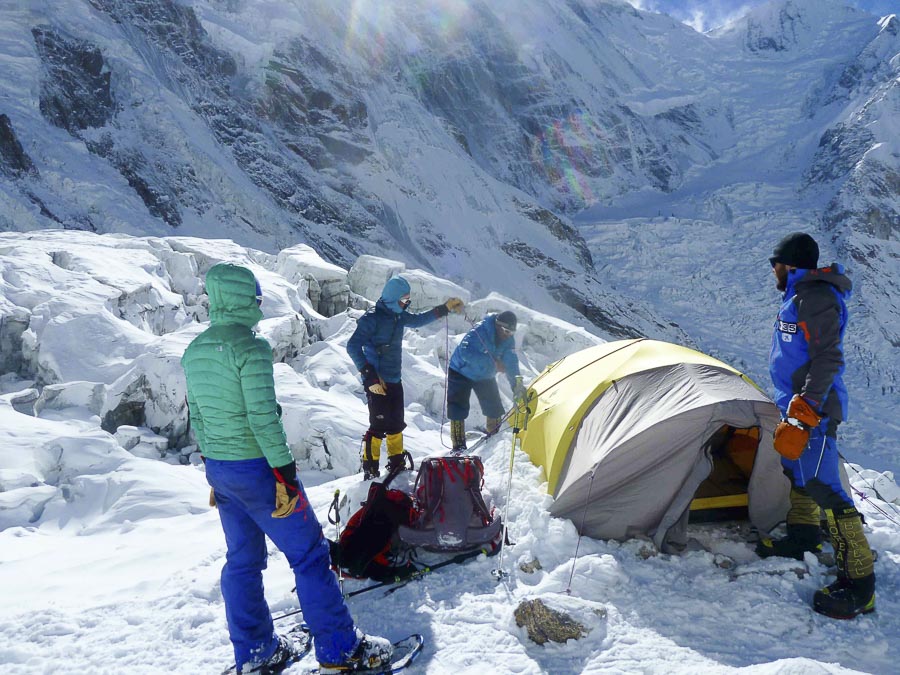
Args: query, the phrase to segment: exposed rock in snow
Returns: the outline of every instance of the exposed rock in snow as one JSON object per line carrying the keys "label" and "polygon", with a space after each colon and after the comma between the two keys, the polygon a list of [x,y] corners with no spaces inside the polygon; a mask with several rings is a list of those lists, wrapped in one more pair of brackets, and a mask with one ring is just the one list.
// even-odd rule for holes
{"label": "exposed rock in snow", "polygon": [[517,626],[526,628],[529,639],[538,644],[542,645],[549,641],[564,643],[570,639],[579,639],[587,634],[587,628],[564,612],[550,608],[539,599],[521,602],[514,613]]}
{"label": "exposed rock in snow", "polygon": [[12,177],[17,178],[28,175],[37,176],[38,172],[32,161],[24,150],[16,135],[8,116],[0,113],[0,172]]}
{"label": "exposed rock in snow", "polygon": [[32,34],[47,75],[42,84],[40,98],[40,111],[51,123],[67,130],[74,135],[90,127],[101,127],[110,121],[115,113],[116,105],[111,92],[111,73],[99,48],[88,41],[64,36],[50,24],[33,27]]}

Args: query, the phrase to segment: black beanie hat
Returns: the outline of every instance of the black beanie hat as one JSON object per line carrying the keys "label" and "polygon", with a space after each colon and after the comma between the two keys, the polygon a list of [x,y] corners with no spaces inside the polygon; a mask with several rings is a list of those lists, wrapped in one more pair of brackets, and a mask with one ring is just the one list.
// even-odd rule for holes
{"label": "black beanie hat", "polygon": [[517,325],[517,317],[512,311],[506,310],[497,315],[495,322],[506,328],[511,332],[515,332]]}
{"label": "black beanie hat", "polygon": [[803,269],[816,269],[819,255],[819,249],[815,240],[808,233],[796,232],[786,236],[776,245],[770,258],[770,262],[774,267],[774,263],[781,263],[788,266]]}

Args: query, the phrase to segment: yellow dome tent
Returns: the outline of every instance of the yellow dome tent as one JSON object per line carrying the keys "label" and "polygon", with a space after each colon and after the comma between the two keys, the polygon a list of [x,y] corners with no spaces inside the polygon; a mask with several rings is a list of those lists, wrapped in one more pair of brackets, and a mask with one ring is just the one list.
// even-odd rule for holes
{"label": "yellow dome tent", "polygon": [[781,471],[780,459],[772,446],[772,435],[780,417],[777,407],[754,383],[729,365],[694,350],[660,341],[636,339],[608,343],[577,352],[547,367],[530,385],[527,426],[518,434],[522,449],[546,472],[549,493],[554,497],[551,514],[571,519],[589,537],[623,539],[639,534],[650,535],[657,545],[684,543],[689,511],[718,507],[745,507],[750,520],[764,533],[784,519],[789,505],[789,482]]}

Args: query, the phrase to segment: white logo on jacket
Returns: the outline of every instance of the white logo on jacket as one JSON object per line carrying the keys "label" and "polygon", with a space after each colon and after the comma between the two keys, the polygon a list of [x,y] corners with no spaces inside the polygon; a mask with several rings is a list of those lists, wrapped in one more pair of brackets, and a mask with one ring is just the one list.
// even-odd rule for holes
{"label": "white logo on jacket", "polygon": [[799,325],[795,323],[791,323],[779,320],[778,325],[778,330],[783,333],[796,334]]}

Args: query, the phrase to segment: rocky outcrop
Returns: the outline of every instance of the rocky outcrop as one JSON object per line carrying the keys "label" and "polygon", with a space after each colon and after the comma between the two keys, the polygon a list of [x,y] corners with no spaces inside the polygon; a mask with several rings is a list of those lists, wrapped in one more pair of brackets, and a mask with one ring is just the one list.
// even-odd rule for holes
{"label": "rocky outcrop", "polygon": [[0,113],[0,172],[12,178],[19,178],[25,176],[38,176],[38,172],[31,159],[24,150],[16,135],[8,116]]}
{"label": "rocky outcrop", "polygon": [[111,73],[99,48],[87,41],[65,36],[53,27],[45,25],[33,27],[32,34],[39,54],[44,65],[45,77],[41,86],[39,105],[43,116],[54,125],[67,130],[74,135],[85,129],[104,126],[113,118],[116,108],[111,89]]}

